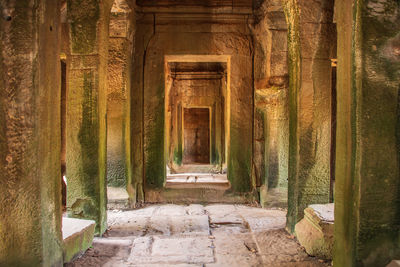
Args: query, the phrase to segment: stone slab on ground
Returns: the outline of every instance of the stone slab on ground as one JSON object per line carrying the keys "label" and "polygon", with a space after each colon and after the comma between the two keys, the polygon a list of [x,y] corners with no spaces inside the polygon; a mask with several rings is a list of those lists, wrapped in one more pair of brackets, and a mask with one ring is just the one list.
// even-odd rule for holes
{"label": "stone slab on ground", "polygon": [[249,207],[240,205],[236,207],[238,212],[246,222],[251,231],[256,232],[261,231],[265,231],[285,228],[286,224],[286,212],[281,210],[269,210],[252,207]]}
{"label": "stone slab on ground", "polygon": [[207,215],[185,215],[187,216],[182,216],[170,217],[170,219],[172,234],[195,235],[209,235],[209,219]]}
{"label": "stone slab on ground", "polygon": [[85,252],[91,245],[94,237],[95,225],[95,221],[63,217],[62,220],[63,247],[63,252],[64,262],[69,262],[79,255]]}
{"label": "stone slab on ground", "polygon": [[197,215],[175,216],[167,216],[155,215],[150,218],[149,224],[146,227],[146,232],[156,235],[171,235],[182,234],[186,235],[190,234],[195,235],[208,235],[209,229],[208,216],[204,215]]}
{"label": "stone slab on ground", "polygon": [[208,237],[154,237],[152,238],[144,237],[135,239],[128,262],[143,263],[166,264],[199,263],[209,263],[214,261],[212,242]]}
{"label": "stone slab on ground", "polygon": [[186,211],[185,207],[180,205],[166,204],[168,205],[163,205],[158,207],[154,212],[154,215],[167,216],[183,216],[187,214]]}
{"label": "stone slab on ground", "polygon": [[117,214],[116,216],[111,216],[110,212],[108,213],[109,219],[108,217],[109,224],[108,222],[109,228],[109,234],[112,234],[114,236],[125,236],[130,235],[128,236],[142,235],[147,232],[148,225],[150,224],[150,220],[151,216],[143,216],[137,215],[133,212],[128,211],[127,216],[121,216],[121,214]]}
{"label": "stone slab on ground", "polygon": [[216,204],[212,205],[209,205],[205,207],[207,213],[210,219],[210,223],[215,224],[241,224],[243,223],[243,219],[239,213],[237,211],[235,206],[233,205]]}
{"label": "stone slab on ground", "polygon": [[332,254],[334,239],[334,203],[323,205],[311,205],[304,210],[304,217],[295,227],[295,233],[300,243],[306,250],[309,255],[316,256],[325,259],[332,259]]}

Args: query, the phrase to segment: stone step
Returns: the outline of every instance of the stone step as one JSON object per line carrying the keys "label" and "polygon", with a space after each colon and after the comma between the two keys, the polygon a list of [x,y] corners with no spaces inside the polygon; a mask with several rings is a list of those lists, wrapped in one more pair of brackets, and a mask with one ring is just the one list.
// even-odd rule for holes
{"label": "stone step", "polygon": [[198,188],[209,189],[222,190],[226,190],[230,187],[230,183],[227,179],[226,174],[197,173],[183,173],[181,174],[174,174],[168,175],[165,187],[168,188],[173,188],[177,189],[182,188]]}
{"label": "stone step", "polygon": [[201,173],[215,173],[219,172],[219,167],[214,165],[208,164],[186,164],[179,166],[175,166],[175,168],[173,172],[170,174],[175,173],[194,173],[192,172]]}
{"label": "stone step", "polygon": [[71,261],[85,252],[91,245],[94,237],[95,225],[95,221],[91,220],[86,220],[72,218],[62,217],[63,249],[64,264]]}
{"label": "stone step", "polygon": [[147,189],[145,196],[145,203],[174,203],[179,204],[204,203],[223,203],[248,204],[255,203],[258,198],[256,192],[244,193],[240,193],[230,192],[230,184],[215,184],[199,183],[189,184],[172,184],[167,183],[164,189]]}

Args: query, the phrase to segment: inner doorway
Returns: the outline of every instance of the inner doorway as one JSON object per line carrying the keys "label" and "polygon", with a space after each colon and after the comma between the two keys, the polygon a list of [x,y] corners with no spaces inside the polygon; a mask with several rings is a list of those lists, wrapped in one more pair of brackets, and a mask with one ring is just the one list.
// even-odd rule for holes
{"label": "inner doorway", "polygon": [[229,104],[229,71],[227,58],[223,56],[167,56],[165,63],[165,128],[166,170],[166,188],[201,188],[227,190],[230,185],[227,179],[227,166],[226,161],[228,150],[225,145],[229,142],[229,117],[230,113]]}
{"label": "inner doorway", "polygon": [[184,149],[183,164],[210,164],[210,112],[209,108],[184,108]]}

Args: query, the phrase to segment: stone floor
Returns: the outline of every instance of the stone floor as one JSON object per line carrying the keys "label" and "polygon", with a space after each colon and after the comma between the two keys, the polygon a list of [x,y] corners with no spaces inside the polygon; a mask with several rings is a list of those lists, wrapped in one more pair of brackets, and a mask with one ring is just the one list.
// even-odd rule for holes
{"label": "stone floor", "polygon": [[307,267],[330,266],[330,263],[308,256],[298,242],[284,230],[285,222],[285,211],[264,209],[239,205],[226,205],[220,204],[204,206],[200,205],[179,206],[181,205],[155,205],[132,211],[109,211],[108,216],[109,229],[104,237],[95,239],[92,247],[81,257],[66,265],[67,267],[78,266],[111,266],[115,267],[124,266],[181,266],[230,266],[296,266]]}

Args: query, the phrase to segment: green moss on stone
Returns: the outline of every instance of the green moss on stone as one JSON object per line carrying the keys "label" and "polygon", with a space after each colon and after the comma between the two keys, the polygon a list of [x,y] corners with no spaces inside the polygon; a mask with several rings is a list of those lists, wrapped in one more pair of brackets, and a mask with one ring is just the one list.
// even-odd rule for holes
{"label": "green moss on stone", "polygon": [[252,190],[251,177],[251,161],[252,157],[251,152],[251,144],[248,144],[248,150],[243,142],[246,139],[241,136],[237,130],[231,129],[230,152],[230,156],[228,160],[228,178],[232,185],[232,189],[236,192],[249,192]]}
{"label": "green moss on stone", "polygon": [[174,163],[180,166],[182,163],[182,146],[178,146],[178,148],[175,148],[174,153],[174,160],[173,158]]}
{"label": "green moss on stone", "polygon": [[146,187],[153,188],[159,188],[163,187],[165,176],[164,144],[164,104],[163,102],[164,86],[159,86],[156,92],[159,101],[158,105],[152,106],[152,113],[157,115],[153,115],[153,120],[148,122],[147,129],[145,132],[146,139],[145,148],[145,175]]}

